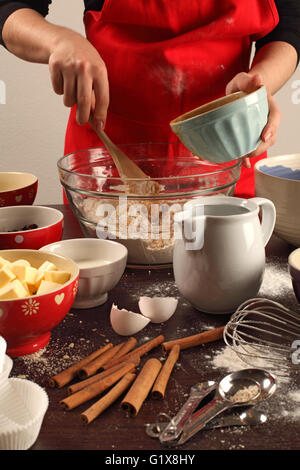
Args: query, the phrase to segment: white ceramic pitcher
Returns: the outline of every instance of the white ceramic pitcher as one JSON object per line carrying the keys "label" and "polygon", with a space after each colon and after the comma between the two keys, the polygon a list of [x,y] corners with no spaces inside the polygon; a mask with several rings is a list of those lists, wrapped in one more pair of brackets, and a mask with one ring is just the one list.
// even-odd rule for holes
{"label": "white ceramic pitcher", "polygon": [[197,309],[206,313],[224,314],[233,312],[242,302],[257,295],[262,282],[265,266],[265,247],[271,236],[274,228],[276,217],[275,205],[269,200],[262,198],[243,199],[234,197],[209,196],[190,202],[185,206],[184,211],[176,214],[175,219],[176,238],[173,257],[173,265],[175,281],[180,292]]}

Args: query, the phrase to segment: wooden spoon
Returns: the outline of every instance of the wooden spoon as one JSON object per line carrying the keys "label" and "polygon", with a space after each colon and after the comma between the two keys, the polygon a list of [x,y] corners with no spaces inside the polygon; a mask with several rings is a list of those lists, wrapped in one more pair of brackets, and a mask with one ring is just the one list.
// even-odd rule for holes
{"label": "wooden spoon", "polygon": [[[160,184],[154,181],[150,181],[150,177],[147,175],[125,154],[113,143],[104,130],[97,130],[91,117],[89,123],[110,154],[118,171],[121,178],[128,188],[128,192],[139,194],[156,194],[160,192]],[[144,181],[130,181],[133,179],[139,179]]]}

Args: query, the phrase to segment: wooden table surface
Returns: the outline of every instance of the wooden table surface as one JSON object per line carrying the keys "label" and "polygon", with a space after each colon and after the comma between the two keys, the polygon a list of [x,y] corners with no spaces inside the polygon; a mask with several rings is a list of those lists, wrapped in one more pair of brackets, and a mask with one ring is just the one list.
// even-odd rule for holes
{"label": "wooden table surface", "polygon": [[[210,315],[199,312],[181,297],[175,285],[172,270],[137,270],[127,269],[116,288],[109,293],[109,299],[103,306],[85,310],[72,309],[61,324],[53,330],[49,344],[42,350],[32,355],[15,358],[11,376],[22,376],[39,384],[46,389],[50,403],[37,440],[31,450],[104,450],[117,455],[117,451],[150,451],[158,456],[164,450],[159,441],[148,436],[145,431],[145,424],[154,422],[159,413],[175,414],[186,400],[191,386],[197,382],[213,379],[219,380],[238,365],[240,360],[237,356],[231,355],[229,364],[224,362],[228,350],[223,340],[182,351],[178,363],[174,369],[163,401],[147,398],[137,417],[127,416],[120,406],[120,399],[88,426],[81,423],[79,416],[91,403],[84,404],[71,411],[62,410],[59,401],[66,396],[66,389],[50,389],[47,378],[110,341],[115,344],[125,340],[114,333],[110,325],[109,316],[112,303],[137,312],[139,295],[177,296],[179,301],[176,313],[164,324],[150,324],[135,336],[140,344],[160,334],[164,335],[167,340],[192,335],[210,328],[225,325],[229,319],[228,315]],[[278,449],[295,450],[300,448],[300,403],[299,398],[300,383],[298,373],[293,370],[285,380],[280,379],[277,391],[267,402],[257,405],[268,414],[268,421],[261,425],[209,430],[203,430],[182,446],[170,449],[173,453],[180,450],[190,456],[199,449],[216,450],[232,450],[236,449],[251,450],[273,450]],[[294,248],[273,236],[267,247],[267,278],[264,292],[282,302],[298,308],[287,272],[287,255]],[[80,228],[68,206],[54,206],[63,212],[65,217],[64,238],[77,238],[82,236]],[[142,359],[141,366],[149,356],[164,360],[162,350],[159,346]]]}

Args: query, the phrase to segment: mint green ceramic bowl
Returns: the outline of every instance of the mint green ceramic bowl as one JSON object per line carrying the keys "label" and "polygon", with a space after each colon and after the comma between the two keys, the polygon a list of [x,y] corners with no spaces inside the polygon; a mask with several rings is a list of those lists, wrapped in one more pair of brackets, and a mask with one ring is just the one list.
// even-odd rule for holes
{"label": "mint green ceramic bowl", "polygon": [[237,159],[246,155],[256,149],[261,140],[261,133],[267,122],[268,114],[268,102],[266,88],[263,86],[254,92],[247,94],[241,92],[237,92],[223,97],[202,106],[180,116],[171,121],[170,125],[173,131],[184,145],[194,154],[207,161],[215,163],[222,163]]}

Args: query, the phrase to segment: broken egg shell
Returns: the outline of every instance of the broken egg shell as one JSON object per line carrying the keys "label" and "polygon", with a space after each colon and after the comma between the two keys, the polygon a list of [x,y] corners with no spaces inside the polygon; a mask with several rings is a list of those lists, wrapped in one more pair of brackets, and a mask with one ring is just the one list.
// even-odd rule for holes
{"label": "broken egg shell", "polygon": [[110,319],[111,325],[114,331],[118,334],[124,336],[129,336],[134,334],[138,332],[144,328],[150,321],[150,319],[144,316],[139,313],[135,313],[131,311],[124,309],[120,309],[115,305],[113,303],[110,314]]}
{"label": "broken egg shell", "polygon": [[150,297],[144,296],[139,298],[139,308],[141,312],[144,316],[148,318],[154,323],[161,323],[167,321],[174,313],[177,307],[178,301],[175,297]]}

